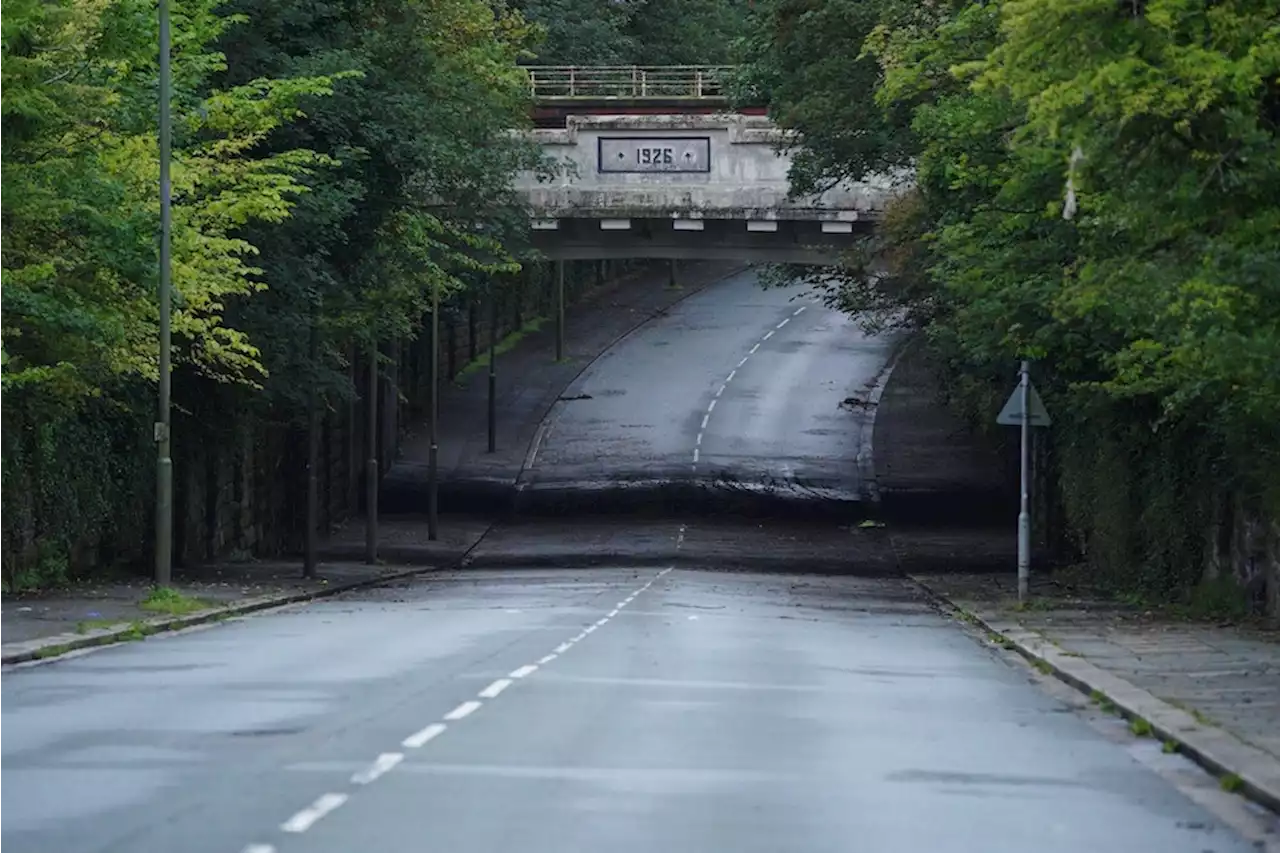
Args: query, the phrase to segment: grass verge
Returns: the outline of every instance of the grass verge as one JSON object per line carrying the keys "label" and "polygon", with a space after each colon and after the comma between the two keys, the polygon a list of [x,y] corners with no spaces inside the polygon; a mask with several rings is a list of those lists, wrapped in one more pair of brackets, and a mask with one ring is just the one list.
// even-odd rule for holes
{"label": "grass verge", "polygon": [[178,616],[187,615],[211,608],[213,604],[166,587],[154,587],[138,605],[142,610],[163,615]]}
{"label": "grass verge", "polygon": [[[537,316],[526,323],[519,329],[510,333],[497,342],[494,348],[495,355],[501,355],[515,348],[524,338],[539,331],[547,321],[547,317]],[[452,380],[455,385],[462,386],[469,377],[487,367],[489,355],[486,347],[485,352],[462,366]]]}

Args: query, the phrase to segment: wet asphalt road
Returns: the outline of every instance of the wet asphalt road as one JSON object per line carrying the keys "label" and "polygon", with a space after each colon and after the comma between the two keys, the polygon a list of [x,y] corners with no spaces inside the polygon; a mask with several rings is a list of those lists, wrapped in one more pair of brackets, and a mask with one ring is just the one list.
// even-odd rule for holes
{"label": "wet asphalt road", "polygon": [[691,482],[856,501],[867,497],[871,417],[864,400],[891,358],[892,338],[867,338],[847,315],[826,309],[798,288],[762,290],[752,270],[720,282],[674,305],[666,315],[637,329],[588,367],[557,404],[522,479],[527,488],[584,493],[614,491],[618,484],[646,485]]}
{"label": "wet asphalt road", "polygon": [[7,853],[114,851],[345,853],[357,850],[554,853],[566,851],[920,851],[1123,853],[1231,853],[1254,849],[1113,741],[1032,682],[1025,667],[1009,663],[926,605],[905,581],[649,569],[537,570],[454,572],[5,674],[3,687],[3,845]]}
{"label": "wet asphalt road", "polygon": [[[537,524],[493,533],[489,546],[512,568],[435,573],[401,584],[4,673],[1,839],[6,853],[424,853],[612,851],[638,853],[902,851],[906,853],[1238,853],[1255,849],[1136,756],[1135,745],[1105,734],[1009,660],[927,606],[909,583],[896,577],[884,538],[849,529],[834,537],[755,524],[734,528],[649,521],[626,529],[564,531],[564,519],[541,529],[553,551],[574,535],[595,551],[696,550],[705,568],[629,567],[624,557],[597,569],[521,568],[520,557],[549,551]],[[733,480],[799,491],[866,497],[867,407],[839,405],[866,392],[888,359],[889,342],[865,339],[844,319],[784,292],[760,292],[748,274],[698,293],[628,338],[584,373],[543,437],[525,484],[580,490],[629,479]],[[816,553],[851,550],[870,577],[726,572],[738,552],[790,554],[795,571],[811,570]]]}

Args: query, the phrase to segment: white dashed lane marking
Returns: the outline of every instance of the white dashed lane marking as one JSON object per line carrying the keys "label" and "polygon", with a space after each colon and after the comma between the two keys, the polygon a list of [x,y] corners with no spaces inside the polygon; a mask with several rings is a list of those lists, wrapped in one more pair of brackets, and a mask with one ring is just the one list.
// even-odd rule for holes
{"label": "white dashed lane marking", "polygon": [[701,421],[700,427],[695,439],[695,446],[692,453],[692,470],[696,473],[700,455],[700,451],[709,422],[710,415],[714,411],[717,400],[722,396],[728,385],[735,378],[737,371],[745,365],[752,355],[758,351],[762,343],[769,340],[776,332],[788,324],[793,317],[797,316],[805,310],[807,306],[800,306],[793,311],[791,317],[787,317],[778,322],[775,327],[764,334],[761,339],[752,346],[749,351],[728,374],[724,381],[715,392]]}
{"label": "white dashed lane marking", "polygon": [[505,678],[496,680],[489,685],[477,695],[485,699],[494,699],[513,683],[512,679]]}
{"label": "white dashed lane marking", "polygon": [[365,785],[375,780],[399,764],[404,758],[403,753],[385,753],[378,756],[370,767],[353,775],[350,781],[354,784]]}
{"label": "white dashed lane marking", "polygon": [[420,748],[446,730],[446,726],[441,723],[432,723],[402,741],[402,746],[409,748]]}
{"label": "white dashed lane marking", "polygon": [[[670,572],[671,566],[660,572],[617,604],[608,614],[585,628],[573,638],[557,646],[555,650],[539,659],[537,664],[527,664],[512,671],[507,678],[499,678],[480,691],[478,696],[484,699],[495,699],[518,680],[534,674],[540,667],[553,661],[587,636],[606,624],[658,580]],[[343,805],[350,796],[345,793],[330,792],[321,796],[309,806],[297,812],[279,827],[282,831],[295,834],[305,832],[326,815]],[[379,754],[369,766],[353,774],[349,780],[352,785],[367,786],[404,762],[405,754],[396,752]],[[402,740],[402,747],[409,749],[421,748],[447,731],[447,724],[435,721]],[[464,719],[483,707],[483,701],[467,700],[443,716],[444,720],[454,722]],[[242,853],[277,853],[273,845],[254,843],[243,848]],[[681,525],[677,539],[677,548],[683,541],[686,527]]]}
{"label": "white dashed lane marking", "polygon": [[282,825],[281,829],[286,832],[295,833],[304,832],[326,815],[339,807],[348,800],[348,795],[337,793],[327,793],[318,798],[312,805],[298,812]]}
{"label": "white dashed lane marking", "polygon": [[482,707],[482,703],[474,700],[464,702],[448,713],[444,715],[443,719],[450,721],[455,721],[463,719]]}

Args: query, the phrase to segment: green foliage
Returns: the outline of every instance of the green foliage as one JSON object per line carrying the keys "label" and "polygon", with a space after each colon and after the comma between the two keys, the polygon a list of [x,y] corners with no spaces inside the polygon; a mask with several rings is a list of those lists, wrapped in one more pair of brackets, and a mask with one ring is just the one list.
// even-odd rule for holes
{"label": "green foliage", "polygon": [[792,177],[797,192],[913,166],[914,186],[895,197],[877,234],[852,254],[844,275],[809,275],[828,303],[863,314],[869,325],[920,327],[953,367],[960,404],[988,416],[990,398],[1009,385],[1016,358],[1035,358],[1039,387],[1058,417],[1054,432],[1062,450],[1061,483],[1077,545],[1111,579],[1168,593],[1188,589],[1200,576],[1212,501],[1224,489],[1247,494],[1274,517],[1280,510],[1280,438],[1280,159],[1280,20],[1274,0],[1149,0],[1139,3],[1003,0],[991,4],[773,0],[756,5],[753,35],[741,44],[746,65],[738,98],[765,103],[777,121],[804,134]]}
{"label": "green foliage", "polygon": [[543,39],[535,51],[538,64],[591,65],[679,65],[724,64],[730,60],[732,43],[746,32],[748,3],[743,0],[570,0],[515,0],[515,4],[529,20],[538,23]]}
{"label": "green foliage", "polygon": [[[446,304],[484,278],[518,269],[510,248],[520,243],[523,221],[509,186],[515,170],[540,166],[538,150],[507,133],[528,123],[528,91],[516,61],[526,53],[537,33],[517,13],[476,0],[452,0],[446,3],[396,0],[372,8],[337,2],[238,0],[232,6],[252,23],[222,40],[229,58],[227,82],[239,85],[253,78],[329,74],[353,67],[361,73],[337,84],[332,97],[307,101],[308,121],[279,128],[267,142],[274,151],[309,146],[341,164],[308,180],[309,191],[288,222],[250,232],[272,291],[237,306],[238,321],[254,337],[273,341],[263,355],[274,377],[267,385],[268,398],[300,416],[310,390],[318,387],[326,398],[351,394],[341,352],[372,334],[403,339],[418,333],[435,287]],[[309,341],[312,323],[318,326],[319,359],[311,357]]]}
{"label": "green foliage", "polygon": [[144,611],[171,616],[183,616],[209,609],[215,605],[195,597],[179,592],[171,587],[153,587],[143,599],[138,603],[138,607]]}
{"label": "green foliage", "polygon": [[[417,335],[435,290],[451,312],[494,277],[516,271],[524,221],[509,184],[516,169],[543,167],[536,148],[508,133],[528,122],[528,85],[516,61],[527,57],[539,33],[515,11],[487,0],[383,0],[370,4],[301,0],[173,0],[173,161],[174,401],[180,416],[189,411],[211,439],[243,435],[242,424],[306,423],[306,407],[354,395],[346,360],[372,336],[402,341]],[[158,274],[157,17],[153,0],[13,0],[3,19],[3,217],[5,230],[3,320],[5,587],[44,586],[145,548],[150,527],[154,387],[158,374],[156,288]],[[177,459],[179,484],[191,472]]]}

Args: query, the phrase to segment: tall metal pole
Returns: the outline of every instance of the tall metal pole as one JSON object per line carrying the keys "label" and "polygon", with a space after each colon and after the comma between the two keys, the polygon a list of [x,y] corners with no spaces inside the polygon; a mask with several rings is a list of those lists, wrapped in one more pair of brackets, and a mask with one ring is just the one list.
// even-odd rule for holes
{"label": "tall metal pole", "polygon": [[[318,472],[320,449],[320,431],[319,404],[316,383],[312,381],[308,390],[307,412],[308,422],[306,522],[303,577],[309,579],[314,578],[316,574],[318,542],[319,510],[318,503]],[[309,358],[313,366],[318,360],[318,319],[313,308],[309,338]]]}
{"label": "tall metal pole", "polygon": [[1021,405],[1020,490],[1020,509],[1018,519],[1018,544],[1017,567],[1018,601],[1024,603],[1028,596],[1030,561],[1029,472],[1030,415],[1029,410],[1030,389],[1029,372],[1029,361],[1023,360],[1021,364],[1020,392]]}
{"label": "tall metal pole", "polygon": [[170,163],[171,153],[171,116],[170,17],[168,0],[159,0],[159,105],[160,209],[161,229],[159,253],[159,377],[157,421],[154,428],[154,438],[157,443],[156,515],[154,580],[157,585],[167,586],[171,579],[173,535],[173,468],[171,442],[171,211]]}
{"label": "tall metal pole", "polygon": [[487,405],[488,439],[488,452],[493,454],[496,450],[496,350],[498,317],[497,304],[496,281],[491,282],[489,298],[489,348],[488,394]]}
{"label": "tall metal pole", "polygon": [[557,262],[557,278],[555,294],[555,358],[558,362],[563,359],[565,328],[564,303],[565,261],[561,260]]}
{"label": "tall metal pole", "polygon": [[368,377],[367,445],[369,454],[366,465],[366,562],[371,565],[377,564],[378,536],[378,484],[379,476],[377,446],[378,406],[378,343],[376,332],[371,338],[369,354]]}
{"label": "tall metal pole", "polygon": [[431,330],[430,341],[432,354],[431,363],[430,392],[428,477],[428,540],[435,541],[438,537],[438,423],[439,359],[439,284],[432,284]]}

